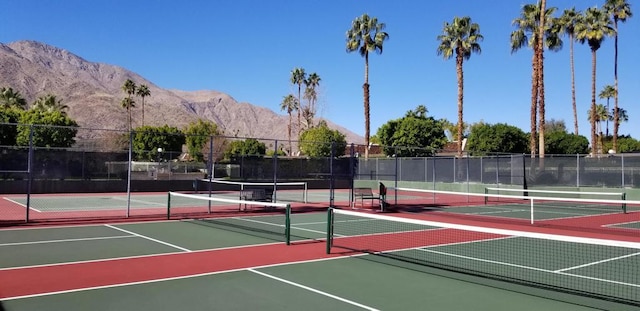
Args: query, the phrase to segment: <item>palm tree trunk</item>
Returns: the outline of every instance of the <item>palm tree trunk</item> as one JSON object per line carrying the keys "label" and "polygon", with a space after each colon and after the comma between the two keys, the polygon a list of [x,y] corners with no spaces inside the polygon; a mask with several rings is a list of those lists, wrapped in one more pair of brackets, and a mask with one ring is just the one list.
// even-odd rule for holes
{"label": "palm tree trunk", "polygon": [[574,121],[574,127],[575,135],[579,135],[578,126],[578,119],[576,99],[575,82],[575,78],[574,55],[574,40],[572,35],[569,36],[570,44],[570,56],[571,78],[571,85],[572,101],[572,105]]}
{"label": "palm tree trunk", "polygon": [[619,124],[618,99],[618,26],[617,19],[614,18],[615,39],[614,42],[614,87],[615,91],[614,98],[614,118],[613,141],[613,148],[614,152],[617,152],[617,141]]}
{"label": "palm tree trunk", "polygon": [[370,134],[370,103],[369,101],[370,97],[370,93],[368,79],[368,53],[365,53],[365,81],[363,85],[364,99],[364,106],[365,128],[365,159],[367,159],[369,154]]}
{"label": "palm tree trunk", "polygon": [[538,94],[539,101],[538,105],[539,121],[539,133],[538,137],[539,145],[539,157],[543,159],[545,154],[544,137],[545,114],[544,81],[544,43],[544,31],[546,22],[545,19],[545,12],[546,0],[541,0],[541,1],[540,23],[538,29],[538,57],[537,61],[538,67],[538,87],[539,91]]}
{"label": "palm tree trunk", "polygon": [[463,79],[463,57],[462,52],[456,51],[456,69],[458,84],[458,126],[457,137],[458,145],[457,156],[462,158],[462,152],[463,120],[463,87],[464,82]]}
{"label": "palm tree trunk", "polygon": [[[293,151],[292,148],[292,142],[291,138],[292,130],[292,115],[290,110],[290,108],[288,113],[289,115],[288,131],[289,149],[288,156],[291,156]],[[277,151],[276,154],[277,156]]]}
{"label": "palm tree trunk", "polygon": [[596,128],[596,68],[596,50],[592,50],[592,74],[591,107],[590,117],[591,129],[591,140],[592,154],[595,155],[599,149],[597,145]]}
{"label": "palm tree trunk", "polygon": [[142,98],[142,126],[144,126],[144,113],[145,109],[144,96]]}
{"label": "palm tree trunk", "polygon": [[298,102],[297,117],[297,121],[298,137],[300,136],[301,130],[301,111],[302,107],[301,96],[301,86],[299,82],[298,87]]}
{"label": "palm tree trunk", "polygon": [[530,115],[531,126],[530,137],[530,145],[531,157],[535,159],[536,151],[537,122],[537,109],[538,89],[539,91],[538,84],[537,61],[537,48],[534,49],[532,64],[533,69],[532,76],[532,89]]}

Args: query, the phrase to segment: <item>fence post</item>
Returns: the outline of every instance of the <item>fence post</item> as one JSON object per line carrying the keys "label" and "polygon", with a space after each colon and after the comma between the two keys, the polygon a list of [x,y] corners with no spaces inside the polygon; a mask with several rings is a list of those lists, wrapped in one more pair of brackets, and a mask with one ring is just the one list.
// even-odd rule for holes
{"label": "fence post", "polygon": [[27,175],[27,194],[25,222],[29,222],[30,202],[31,194],[32,190],[33,170],[33,155],[34,151],[33,146],[33,125],[29,125],[29,142],[27,170],[28,171]]}
{"label": "fence post", "polygon": [[580,184],[580,158],[579,154],[576,154],[576,186],[579,190]]}
{"label": "fence post", "polygon": [[273,189],[272,202],[277,202],[277,182],[278,178],[277,177],[278,157],[278,140],[275,140],[274,144],[273,165],[273,176],[274,184]]}
{"label": "fence post", "polygon": [[624,188],[625,188],[625,172],[624,167],[625,169],[624,162],[624,155],[620,155],[621,161],[621,187]]}

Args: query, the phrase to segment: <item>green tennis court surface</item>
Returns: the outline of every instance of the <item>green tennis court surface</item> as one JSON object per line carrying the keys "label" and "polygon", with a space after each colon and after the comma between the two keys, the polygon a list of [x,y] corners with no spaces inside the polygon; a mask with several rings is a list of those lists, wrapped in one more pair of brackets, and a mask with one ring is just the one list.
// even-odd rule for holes
{"label": "green tennis court surface", "polygon": [[[0,294],[5,310],[349,310],[514,310],[592,310],[583,303],[599,305],[601,301],[571,296],[575,304],[544,298],[549,292],[527,287],[520,291],[506,290],[493,281],[399,261],[373,255],[360,255],[353,257],[321,257],[325,252],[324,241],[318,240],[326,237],[327,213],[301,213],[291,215],[292,238],[299,243],[290,246],[257,232],[231,230],[194,220],[150,222],[87,226],[41,228],[0,231],[0,277],[22,267],[46,267],[55,271],[63,263],[83,262],[88,265],[115,258],[152,258],[159,254],[175,254],[175,259],[151,268],[162,271],[185,267],[190,263],[179,258],[215,249],[234,251],[247,255],[227,259],[211,257],[222,262],[251,260],[253,248],[279,247],[278,252],[295,253],[298,248],[319,255],[318,260],[298,262],[293,254],[289,261],[274,265],[260,265],[188,276],[116,283],[96,288],[89,286],[66,291],[47,292],[36,295],[2,296],[8,283],[0,285]],[[556,270],[586,265],[571,272],[586,277],[597,277],[605,283],[626,283],[639,300],[638,269],[630,269],[621,274],[597,275],[598,266],[616,265],[625,266],[636,263],[640,255],[626,250],[586,246],[581,252],[593,253],[595,257],[579,260],[556,252],[571,245],[562,243],[545,246],[525,238],[475,239],[467,243],[428,247],[444,258],[489,265],[491,269],[506,270],[534,275],[543,275]],[[269,215],[247,215],[235,217],[251,222],[269,223],[280,227],[280,220]],[[366,226],[353,234],[366,237],[384,232],[394,232],[383,226]],[[535,248],[536,253],[547,255],[533,258],[517,251],[523,248]],[[40,275],[40,280],[46,284],[47,275]],[[125,269],[128,261],[118,261]],[[64,279],[83,278],[70,275]],[[522,287],[508,282],[508,287]],[[342,237],[347,238],[349,233],[342,231]],[[35,282],[32,287],[37,288],[40,282]]]}

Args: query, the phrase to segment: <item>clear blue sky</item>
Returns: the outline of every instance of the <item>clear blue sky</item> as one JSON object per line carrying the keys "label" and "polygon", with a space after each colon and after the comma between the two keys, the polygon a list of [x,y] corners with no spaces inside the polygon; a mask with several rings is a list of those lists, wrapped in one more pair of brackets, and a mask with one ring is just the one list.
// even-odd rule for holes
{"label": "clear blue sky", "polygon": [[[383,54],[370,56],[371,112],[371,133],[375,133],[382,124],[399,117],[419,105],[425,105],[432,116],[453,121],[457,120],[457,90],[454,59],[445,61],[435,53],[444,21],[451,21],[454,16],[469,16],[480,25],[484,38],[481,55],[474,55],[465,64],[464,118],[466,122],[508,123],[529,131],[531,52],[528,48],[511,55],[508,36],[514,29],[510,22],[519,15],[522,5],[536,1],[496,0],[487,1],[469,0],[443,1],[406,0],[402,1],[376,0],[361,1],[351,0],[240,0],[216,1],[118,0],[90,1],[0,0],[0,9],[3,13],[0,29],[0,42],[5,43],[20,40],[36,40],[68,50],[90,61],[122,66],[143,76],[162,88],[188,90],[215,90],[227,93],[239,101],[266,107],[284,115],[279,108],[283,97],[295,90],[290,81],[290,72],[295,67],[318,73],[322,80],[319,91],[321,108],[319,114],[359,134],[364,135],[363,97],[364,59],[357,54],[345,52],[345,34],[354,18],[366,12],[386,24],[390,39],[385,43]],[[640,138],[640,80],[638,55],[640,51],[640,8],[638,0],[629,0],[636,16],[620,26],[619,61],[620,106],[628,111],[630,122],[621,125],[620,133]],[[565,39],[565,48],[557,53],[546,52],[545,74],[547,119],[564,120],[569,130],[573,130],[570,87],[569,44]],[[580,134],[589,137],[587,110],[590,104],[591,54],[587,45],[575,44],[576,81]],[[607,39],[598,53],[597,93],[607,84],[613,84],[613,39]],[[591,6],[602,6],[605,0],[548,0],[548,6],[558,7],[558,13],[571,6],[583,10]]]}

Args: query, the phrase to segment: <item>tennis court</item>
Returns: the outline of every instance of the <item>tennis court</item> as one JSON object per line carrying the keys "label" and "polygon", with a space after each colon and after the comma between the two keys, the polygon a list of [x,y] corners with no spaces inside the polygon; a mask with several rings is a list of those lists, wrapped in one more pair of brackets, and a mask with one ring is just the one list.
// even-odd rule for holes
{"label": "tennis court", "polygon": [[[326,212],[291,213],[289,227],[293,245],[283,243],[283,217],[281,213],[271,214],[249,213],[235,215],[230,223],[200,219],[59,227],[44,227],[1,230],[0,236],[0,296],[5,310],[356,310],[462,310],[527,310],[591,310],[595,308],[626,310],[636,309],[640,299],[639,250],[634,242],[623,242],[607,247],[567,241],[555,241],[505,235],[500,232],[483,232],[479,235],[428,236],[427,240],[404,239],[425,228],[388,226],[397,221],[402,225],[407,215],[388,216],[346,211],[345,218],[330,217]],[[537,287],[439,267],[412,255],[416,252],[437,255],[440,263],[456,262],[459,267],[482,267],[481,272],[498,271],[520,278],[557,281],[563,286],[567,280],[597,280],[601,293],[636,302],[634,306],[542,289]],[[327,228],[331,228],[333,245],[327,255]],[[381,241],[380,236],[400,238],[401,242]],[[453,232],[451,228],[437,230],[428,232]],[[573,253],[585,254],[579,257],[566,256]],[[266,232],[264,225],[277,229]],[[237,222],[249,224],[240,227]]]}

